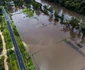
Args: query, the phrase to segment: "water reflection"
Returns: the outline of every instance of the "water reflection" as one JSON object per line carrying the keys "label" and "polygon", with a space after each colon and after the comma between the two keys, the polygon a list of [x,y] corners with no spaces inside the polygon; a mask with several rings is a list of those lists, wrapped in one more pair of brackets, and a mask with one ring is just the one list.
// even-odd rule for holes
{"label": "water reflection", "polygon": [[37,16],[40,16],[41,12],[42,11],[36,10],[35,12]]}
{"label": "water reflection", "polygon": [[83,33],[76,29],[71,30],[73,29],[68,26],[64,24],[63,26],[62,24],[63,28],[62,31],[66,33],[67,32],[69,32],[70,36],[70,38],[71,40],[76,42],[77,43],[85,44],[85,36],[83,36]]}
{"label": "water reflection", "polygon": [[50,14],[49,19],[48,19],[51,23],[53,20],[53,14]]}
{"label": "water reflection", "polygon": [[[34,13],[36,15],[32,16],[35,17],[37,20],[39,24],[37,24],[41,27],[39,28],[43,28],[44,27],[45,28],[49,25],[51,24],[55,26],[56,26],[56,28],[60,29],[62,26],[62,30],[58,30],[63,32],[63,34],[66,33],[66,35],[69,31],[70,38],[71,40],[82,44],[85,44],[85,39],[84,38],[85,32],[83,31],[85,31],[83,27],[83,29],[81,28],[82,29],[77,28],[81,26],[78,24],[80,21],[78,23],[77,21],[75,22],[72,22],[76,20],[77,19],[74,19],[71,23],[70,21],[72,17],[73,16],[71,16],[67,13],[65,12],[68,10],[64,11],[64,9],[57,10],[59,11],[56,16],[58,18],[56,19],[55,20],[55,10],[53,10],[54,12],[50,12],[48,9],[47,11],[48,7],[46,7],[49,6],[49,4],[45,3],[43,3],[41,1],[41,0],[40,1],[39,0],[36,1],[39,1],[39,4],[40,3],[42,3],[42,7],[42,8],[39,7],[37,11],[36,9],[35,11],[32,7],[31,5],[31,9],[34,10]],[[18,10],[25,8],[21,6],[19,7],[12,7],[13,10],[10,12],[15,12],[20,11]],[[76,16],[74,13],[72,14],[75,16]],[[37,27],[35,26],[33,25],[33,27]],[[80,17],[81,19],[81,16],[77,16]],[[44,6],[46,5],[47,5],[47,6]],[[34,21],[33,23],[35,23]],[[77,22],[77,23],[77,24],[75,23]],[[59,25],[61,26],[58,26]]]}

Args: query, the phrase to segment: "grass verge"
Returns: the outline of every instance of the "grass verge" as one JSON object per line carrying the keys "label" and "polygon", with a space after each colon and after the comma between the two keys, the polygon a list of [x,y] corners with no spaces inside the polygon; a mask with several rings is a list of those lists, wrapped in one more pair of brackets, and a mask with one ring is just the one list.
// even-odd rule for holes
{"label": "grass verge", "polygon": [[[13,47],[10,36],[7,26],[5,19],[4,18],[2,19],[1,30],[2,32],[5,40],[7,52],[8,57],[7,62],[8,62],[9,70],[18,70],[18,66],[16,58],[14,51],[15,50],[12,50]],[[13,51],[11,54],[10,51]],[[0,70],[1,70],[1,69],[0,68]]]}
{"label": "grass verge", "polygon": [[20,50],[22,56],[26,69],[27,70],[35,70],[35,66],[34,68],[32,61],[30,57],[23,44],[18,32],[16,27],[12,21],[11,25],[13,29],[16,41]]}
{"label": "grass verge", "polygon": [[9,70],[18,70],[18,67],[15,54],[13,50],[11,50],[11,49],[7,51],[8,61],[7,59],[9,66]]}

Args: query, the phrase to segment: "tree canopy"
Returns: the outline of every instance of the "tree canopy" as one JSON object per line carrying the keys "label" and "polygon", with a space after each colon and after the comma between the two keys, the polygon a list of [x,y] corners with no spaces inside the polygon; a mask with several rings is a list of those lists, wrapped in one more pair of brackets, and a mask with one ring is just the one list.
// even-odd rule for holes
{"label": "tree canopy", "polygon": [[73,10],[80,13],[85,14],[85,0],[45,0],[51,2],[52,2],[56,4],[60,4],[60,5],[72,10]]}

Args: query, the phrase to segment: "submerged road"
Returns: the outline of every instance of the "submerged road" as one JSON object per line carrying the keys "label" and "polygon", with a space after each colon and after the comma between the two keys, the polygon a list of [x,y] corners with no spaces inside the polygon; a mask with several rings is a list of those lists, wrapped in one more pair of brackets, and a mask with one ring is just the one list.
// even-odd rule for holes
{"label": "submerged road", "polygon": [[18,47],[16,42],[12,28],[10,24],[9,16],[7,14],[4,8],[2,8],[2,11],[6,20],[7,25],[9,30],[10,36],[15,49],[15,52],[18,64],[19,68],[19,70],[26,70],[25,67],[23,60]]}

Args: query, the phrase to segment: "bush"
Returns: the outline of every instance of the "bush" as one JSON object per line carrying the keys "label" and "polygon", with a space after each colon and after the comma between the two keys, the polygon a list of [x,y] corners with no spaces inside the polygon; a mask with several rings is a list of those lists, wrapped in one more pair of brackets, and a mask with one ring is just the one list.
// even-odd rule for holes
{"label": "bush", "polygon": [[54,16],[56,21],[58,21],[59,16],[57,11],[55,11]]}
{"label": "bush", "polygon": [[50,7],[48,9],[49,12],[53,13],[53,9],[54,8]]}
{"label": "bush", "polygon": [[0,59],[0,70],[5,70],[4,65],[4,57],[3,55]]}
{"label": "bush", "polygon": [[2,8],[0,6],[0,16],[2,16]]}
{"label": "bush", "polygon": [[0,55],[2,53],[3,47],[1,36],[0,37]]}
{"label": "bush", "polygon": [[15,61],[16,57],[15,54],[13,50],[9,50],[7,51],[8,59],[9,70],[18,70],[18,65],[16,59]]}
{"label": "bush", "polygon": [[80,26],[79,25],[78,23],[81,21],[76,18],[72,17],[72,18],[69,23],[70,23],[71,27],[72,25],[72,30],[76,27]]}
{"label": "bush", "polygon": [[32,5],[34,10],[38,10],[41,9],[42,6],[43,5],[35,1],[32,1]]}
{"label": "bush", "polygon": [[62,25],[64,22],[64,14],[63,13],[61,17],[60,17]]}

